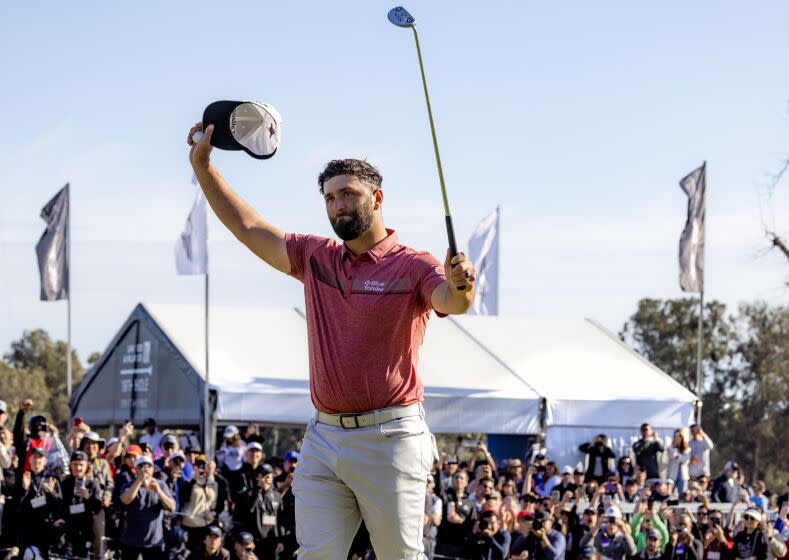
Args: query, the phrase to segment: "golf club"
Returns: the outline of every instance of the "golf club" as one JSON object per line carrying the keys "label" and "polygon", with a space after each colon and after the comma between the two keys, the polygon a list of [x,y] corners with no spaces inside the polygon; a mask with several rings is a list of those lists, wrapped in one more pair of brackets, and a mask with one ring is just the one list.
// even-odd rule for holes
{"label": "golf club", "polygon": [[[415,27],[415,20],[411,14],[402,7],[395,7],[388,12],[388,18],[391,23],[399,27],[412,29],[415,41],[424,91],[436,160],[443,201],[446,225],[450,254],[453,257],[458,254],[455,239],[451,215],[449,208],[438,145],[427,86],[417,31]],[[466,285],[456,288],[462,291],[466,289]]]}

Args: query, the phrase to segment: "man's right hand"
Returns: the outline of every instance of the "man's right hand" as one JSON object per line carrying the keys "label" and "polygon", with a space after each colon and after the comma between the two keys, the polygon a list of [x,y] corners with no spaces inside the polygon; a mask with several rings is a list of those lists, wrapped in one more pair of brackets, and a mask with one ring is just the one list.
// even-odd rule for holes
{"label": "man's right hand", "polygon": [[22,480],[22,486],[24,490],[28,490],[31,484],[32,477],[30,471],[26,471],[23,473]]}
{"label": "man's right hand", "polygon": [[25,413],[26,413],[31,409],[33,405],[33,401],[30,399],[26,399],[20,403],[19,408]]}
{"label": "man's right hand", "polygon": [[214,129],[214,125],[210,125],[205,129],[203,138],[199,142],[195,143],[193,139],[194,133],[198,131],[203,132],[203,121],[197,123],[190,129],[187,140],[187,143],[191,148],[189,156],[190,162],[195,169],[200,168],[204,168],[208,166],[210,162],[210,155],[213,148],[210,143],[211,137]]}

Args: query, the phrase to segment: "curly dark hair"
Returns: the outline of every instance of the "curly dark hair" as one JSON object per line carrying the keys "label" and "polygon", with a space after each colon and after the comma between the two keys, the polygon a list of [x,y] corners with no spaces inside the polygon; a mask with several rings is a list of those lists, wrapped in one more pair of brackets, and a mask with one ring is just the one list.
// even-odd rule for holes
{"label": "curly dark hair", "polygon": [[372,192],[380,188],[382,181],[382,177],[377,168],[365,161],[356,159],[343,159],[341,160],[333,160],[328,163],[325,168],[320,174],[318,178],[318,182],[320,186],[320,194],[324,193],[324,183],[333,177],[346,174],[354,176],[361,181],[370,185]]}

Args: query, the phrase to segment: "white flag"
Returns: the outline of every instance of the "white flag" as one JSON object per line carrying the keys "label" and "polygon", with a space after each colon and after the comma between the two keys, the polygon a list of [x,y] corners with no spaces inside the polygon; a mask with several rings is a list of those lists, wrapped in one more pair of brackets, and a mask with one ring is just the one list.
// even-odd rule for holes
{"label": "white flag", "polygon": [[202,190],[198,186],[196,197],[182,233],[175,245],[176,268],[179,275],[207,274],[207,202]]}
{"label": "white flag", "polygon": [[499,272],[498,237],[499,207],[483,219],[472,234],[469,240],[469,258],[476,269],[476,293],[473,305],[469,313],[476,315],[498,315],[498,276]]}
{"label": "white flag", "polygon": [[706,177],[706,163],[692,172],[680,181],[680,186],[688,196],[687,220],[679,243],[680,285],[682,290],[686,292],[704,292],[705,203]]}

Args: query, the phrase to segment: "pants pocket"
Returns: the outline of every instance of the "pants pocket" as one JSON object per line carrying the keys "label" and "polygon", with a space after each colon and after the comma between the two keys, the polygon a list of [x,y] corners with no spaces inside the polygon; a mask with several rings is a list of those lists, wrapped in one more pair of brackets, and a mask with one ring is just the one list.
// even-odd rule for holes
{"label": "pants pocket", "polygon": [[383,423],[379,426],[381,435],[389,439],[405,439],[410,437],[419,436],[427,432],[427,427],[423,418],[419,416],[411,416]]}

